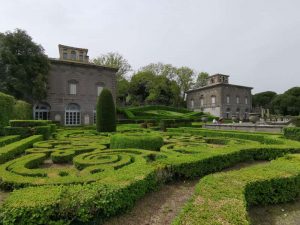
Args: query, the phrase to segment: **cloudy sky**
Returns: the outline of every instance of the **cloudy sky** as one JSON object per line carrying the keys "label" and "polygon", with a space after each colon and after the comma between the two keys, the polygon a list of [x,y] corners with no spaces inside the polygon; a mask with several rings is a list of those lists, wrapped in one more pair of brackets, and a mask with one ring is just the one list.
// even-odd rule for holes
{"label": "cloudy sky", "polygon": [[300,85],[300,0],[294,0],[80,0],[0,0],[0,32],[20,28],[25,30],[33,37],[34,41],[42,45],[49,57],[58,57],[58,44],[88,48],[90,58],[112,51],[121,53],[129,62],[135,70],[150,63],[159,62],[170,63],[177,67],[188,66],[199,72],[205,71],[211,74],[218,73],[229,74],[231,83],[255,87],[253,93],[270,90],[280,93],[291,87]]}

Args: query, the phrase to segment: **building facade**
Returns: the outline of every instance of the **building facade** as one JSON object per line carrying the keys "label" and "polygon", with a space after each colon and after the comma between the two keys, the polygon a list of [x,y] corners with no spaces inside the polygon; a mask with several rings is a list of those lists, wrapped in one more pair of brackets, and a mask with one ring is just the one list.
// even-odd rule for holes
{"label": "building facade", "polygon": [[116,98],[116,73],[118,69],[96,65],[89,62],[88,51],[87,49],[77,48],[61,45],[59,45],[60,59],[50,59],[51,66],[48,78],[48,90],[47,99],[43,102],[36,103],[33,109],[34,119],[48,119],[60,122],[63,125],[69,126],[84,125],[90,125],[95,123],[96,117],[96,105],[97,99],[103,88],[110,89],[115,100]]}
{"label": "building facade", "polygon": [[192,110],[205,112],[221,118],[231,119],[233,115],[242,120],[248,118],[252,108],[252,97],[251,92],[252,88],[244,86],[229,84],[229,76],[221,74],[215,74],[215,75],[208,77],[206,85],[200,88],[190,90],[186,92],[187,107]]}

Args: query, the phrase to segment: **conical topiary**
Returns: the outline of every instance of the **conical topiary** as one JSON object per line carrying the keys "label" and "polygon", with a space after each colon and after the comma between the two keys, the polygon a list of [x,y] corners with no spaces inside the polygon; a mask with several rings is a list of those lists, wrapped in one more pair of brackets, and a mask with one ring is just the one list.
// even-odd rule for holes
{"label": "conical topiary", "polygon": [[115,106],[112,94],[111,94],[110,90],[106,89],[103,89],[98,99],[96,111],[96,119],[97,131],[100,132],[115,132],[116,130],[116,113]]}

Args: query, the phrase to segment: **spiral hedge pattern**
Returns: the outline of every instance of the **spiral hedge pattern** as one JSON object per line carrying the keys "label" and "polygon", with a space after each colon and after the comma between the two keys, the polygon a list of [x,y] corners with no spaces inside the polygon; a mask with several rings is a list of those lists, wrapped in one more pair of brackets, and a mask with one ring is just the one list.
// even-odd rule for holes
{"label": "spiral hedge pattern", "polygon": [[[21,222],[28,224],[39,224],[79,222],[84,223],[92,220],[97,217],[105,218],[119,213],[131,207],[136,199],[140,198],[147,192],[153,190],[160,184],[176,177],[188,178],[205,176],[244,161],[261,159],[270,160],[283,156],[289,153],[296,153],[300,151],[300,142],[285,139],[281,136],[268,134],[252,134],[237,132],[228,132],[206,131],[202,129],[186,128],[170,129],[166,132],[151,131],[146,129],[129,128],[119,131],[124,134],[118,136],[118,141],[122,141],[123,136],[159,137],[163,145],[155,151],[147,150],[147,146],[141,145],[141,148],[111,148],[110,141],[113,134],[109,133],[98,133],[92,130],[68,129],[58,131],[55,139],[43,141],[41,136],[37,135],[10,143],[0,148],[0,187],[4,190],[15,190],[9,197],[2,206],[2,218],[3,224],[17,224]],[[180,216],[178,221],[185,221],[186,217]]]}

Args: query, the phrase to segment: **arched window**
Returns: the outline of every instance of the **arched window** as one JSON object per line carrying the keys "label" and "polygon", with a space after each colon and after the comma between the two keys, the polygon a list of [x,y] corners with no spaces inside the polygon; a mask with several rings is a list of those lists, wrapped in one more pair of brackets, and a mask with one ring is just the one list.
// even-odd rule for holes
{"label": "arched window", "polygon": [[76,52],[75,51],[71,51],[71,58],[72,60],[76,60]]}
{"label": "arched window", "polygon": [[47,103],[40,103],[36,105],[35,105],[33,110],[34,114],[34,119],[37,120],[49,120],[50,116],[50,105]]}
{"label": "arched window", "polygon": [[78,82],[75,80],[71,80],[69,81],[68,82],[68,93],[71,95],[76,95],[77,93],[77,88]]}
{"label": "arched window", "polygon": [[229,119],[230,112],[230,108],[227,108],[226,111],[226,118]]}
{"label": "arched window", "polygon": [[65,110],[65,125],[80,125],[81,123],[81,118],[80,107],[79,105],[74,103],[69,103],[71,104],[68,104]]}
{"label": "arched window", "polygon": [[68,53],[67,52],[63,52],[63,59],[66,59],[64,60],[68,59]]}
{"label": "arched window", "polygon": [[238,96],[236,96],[236,103],[239,104],[240,102],[240,97]]}
{"label": "arched window", "polygon": [[216,96],[211,96],[211,104],[214,105],[216,104]]}

